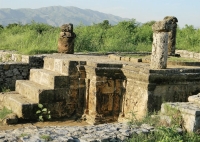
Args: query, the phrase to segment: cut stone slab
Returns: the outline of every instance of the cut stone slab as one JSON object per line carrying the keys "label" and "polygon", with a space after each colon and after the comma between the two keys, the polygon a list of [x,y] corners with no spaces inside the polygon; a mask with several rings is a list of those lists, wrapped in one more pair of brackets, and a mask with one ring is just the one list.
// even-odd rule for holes
{"label": "cut stone slab", "polygon": [[178,112],[176,111],[175,110],[173,114],[173,111],[174,109],[179,110],[183,120],[183,127],[189,132],[194,132],[200,129],[200,105],[190,102],[177,102],[173,103],[163,103],[161,107],[161,113],[165,115],[166,115],[170,113],[172,115],[176,115],[174,114]]}
{"label": "cut stone slab", "polygon": [[[72,67],[76,67],[78,65],[85,65],[86,63],[86,61],[83,61],[79,59],[74,58],[77,56],[71,56],[68,54],[65,56],[61,55],[63,54],[58,54],[56,55],[54,56],[56,57],[45,57],[44,60],[44,67],[42,68],[49,70],[57,72],[64,75],[69,76],[72,70],[71,69]],[[68,57],[70,58],[67,58]]]}
{"label": "cut stone slab", "polygon": [[199,94],[191,96],[188,97],[188,101],[191,102],[196,103],[200,105],[200,92]]}
{"label": "cut stone slab", "polygon": [[42,85],[47,86],[53,89],[60,88],[67,88],[69,85],[69,77],[56,72],[44,69],[31,69],[30,72],[30,81],[32,81],[38,83]]}
{"label": "cut stone slab", "polygon": [[26,97],[38,103],[51,102],[55,101],[54,100],[54,90],[53,90],[50,88],[40,84],[36,83],[32,81],[26,80],[17,80],[16,83],[16,93],[17,91],[20,95],[21,94]]}
{"label": "cut stone slab", "polygon": [[121,60],[121,56],[118,56],[114,54],[110,54],[109,56],[108,54],[108,58],[115,60],[119,60],[117,61]]}
{"label": "cut stone slab", "polygon": [[141,62],[142,62],[142,58],[130,58],[130,62],[136,62],[134,63]]}
{"label": "cut stone slab", "polygon": [[12,112],[16,114],[18,118],[29,119],[34,118],[36,117],[32,114],[36,114],[34,113],[29,113],[32,112],[36,112],[38,108],[37,106],[37,102],[36,102],[25,97],[14,91],[10,92],[4,93],[0,93],[1,99],[2,97],[3,104],[5,107],[11,110],[12,110]]}

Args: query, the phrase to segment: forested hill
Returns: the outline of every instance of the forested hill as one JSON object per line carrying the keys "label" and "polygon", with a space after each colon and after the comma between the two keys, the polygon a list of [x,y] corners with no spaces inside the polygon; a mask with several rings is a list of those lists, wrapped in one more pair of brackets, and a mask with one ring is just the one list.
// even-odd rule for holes
{"label": "forested hill", "polygon": [[8,8],[0,9],[0,25],[6,26],[7,25],[13,23],[19,23],[19,22],[23,24],[31,23],[31,21],[40,22],[48,24],[54,26],[59,26],[65,23],[72,23],[75,25],[83,24],[86,25],[90,25],[94,23],[99,23],[105,20],[108,20],[110,24],[116,24],[120,21],[127,20],[129,19],[118,17],[120,16],[116,16],[109,14],[102,13],[100,12],[87,9],[82,9],[75,7],[74,7],[73,7],[51,6],[53,7],[47,7],[36,9],[12,9]]}

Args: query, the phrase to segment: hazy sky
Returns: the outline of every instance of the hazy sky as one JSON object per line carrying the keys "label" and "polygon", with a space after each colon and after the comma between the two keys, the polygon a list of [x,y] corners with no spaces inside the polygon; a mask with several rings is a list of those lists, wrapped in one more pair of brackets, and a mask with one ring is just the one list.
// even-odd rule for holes
{"label": "hazy sky", "polygon": [[161,20],[166,16],[174,16],[178,18],[178,24],[181,28],[185,26],[185,24],[192,25],[195,27],[200,27],[200,0],[0,0],[0,8],[10,8],[14,9],[25,8],[32,8],[32,9],[51,6],[74,6],[83,9],[88,9],[95,10],[100,12],[112,14],[118,16],[125,18],[133,18],[142,23],[149,21],[154,20],[156,21]]}

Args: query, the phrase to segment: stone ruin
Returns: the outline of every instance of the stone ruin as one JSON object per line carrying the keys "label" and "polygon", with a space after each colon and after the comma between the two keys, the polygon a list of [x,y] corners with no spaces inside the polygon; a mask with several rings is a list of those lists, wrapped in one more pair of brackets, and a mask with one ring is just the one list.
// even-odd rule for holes
{"label": "stone ruin", "polygon": [[171,27],[168,33],[168,55],[175,55],[175,51],[176,39],[176,32],[178,19],[176,17],[172,16],[167,16],[163,19],[169,21],[170,21]]}
{"label": "stone ruin", "polygon": [[159,21],[154,23],[152,27],[153,33],[152,53],[151,58],[151,69],[166,69],[167,65],[167,61],[168,55],[175,55],[175,51],[176,35],[176,29],[177,25],[176,22],[178,21],[176,17],[170,16],[168,16],[163,19],[165,20]]}
{"label": "stone ruin", "polygon": [[[102,56],[70,54],[55,54],[47,55],[44,59],[44,65],[42,69],[31,69],[29,80],[17,80],[15,90],[10,92],[0,94],[0,103],[12,110],[19,118],[26,119],[36,119],[37,117],[35,113],[38,109],[37,105],[41,103],[51,111],[52,118],[70,118],[74,117],[81,118],[92,124],[96,124],[112,122],[122,122],[129,121],[132,117],[133,113],[137,119],[141,119],[149,112],[153,112],[161,109],[161,104],[163,115],[167,111],[163,107],[162,102],[171,102],[168,106],[177,107],[178,103],[173,104],[172,102],[185,102],[180,105],[180,111],[184,111],[183,116],[184,120],[189,122],[184,124],[189,132],[200,128],[199,120],[200,108],[195,105],[195,109],[192,107],[187,107],[188,97],[200,93],[200,67],[180,68],[175,67],[168,68],[166,59],[168,51],[168,33],[173,25],[172,21],[167,19],[157,22],[153,25],[154,37],[153,47],[152,51],[151,64],[140,62],[133,62],[126,60],[118,60],[111,58],[114,56]],[[196,98],[191,98],[189,104],[195,102]],[[196,103],[200,102],[197,98]],[[193,124],[192,128],[188,126]]]}
{"label": "stone ruin", "polygon": [[74,40],[76,36],[76,35],[73,31],[73,24],[69,23],[70,24],[65,24],[60,27],[61,30],[58,41],[58,51],[59,53],[72,54],[74,53]]}

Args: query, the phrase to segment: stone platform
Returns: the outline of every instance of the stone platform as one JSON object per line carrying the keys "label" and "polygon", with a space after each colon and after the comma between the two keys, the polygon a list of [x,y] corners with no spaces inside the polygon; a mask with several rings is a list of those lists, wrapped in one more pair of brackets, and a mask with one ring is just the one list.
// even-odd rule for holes
{"label": "stone platform", "polygon": [[3,93],[0,94],[1,102],[8,108],[13,110],[13,112],[17,114],[19,118],[27,119],[38,118],[35,114],[37,109],[38,111],[37,104],[41,103],[50,110],[53,118],[72,117],[82,117],[87,120],[88,123],[95,124],[119,121],[120,122],[128,121],[132,117],[132,113],[134,113],[138,119],[144,117],[148,111],[160,110],[162,102],[174,102],[178,101],[185,102],[190,95],[194,95],[200,92],[200,68],[196,67],[184,67],[170,66],[166,69],[158,70],[151,70],[149,63],[122,61],[112,59],[107,56],[82,55],[80,54],[53,54],[45,57],[43,69],[31,69],[29,80],[17,80],[16,85],[15,92]]}
{"label": "stone platform", "polygon": [[170,115],[177,115],[177,111],[178,111],[180,116],[182,120],[181,124],[183,128],[189,132],[194,132],[199,131],[200,127],[200,94],[198,94],[196,95],[190,96],[188,99],[189,102],[175,102],[163,103],[162,106],[161,113],[166,115],[167,113],[168,115],[170,111]]}

